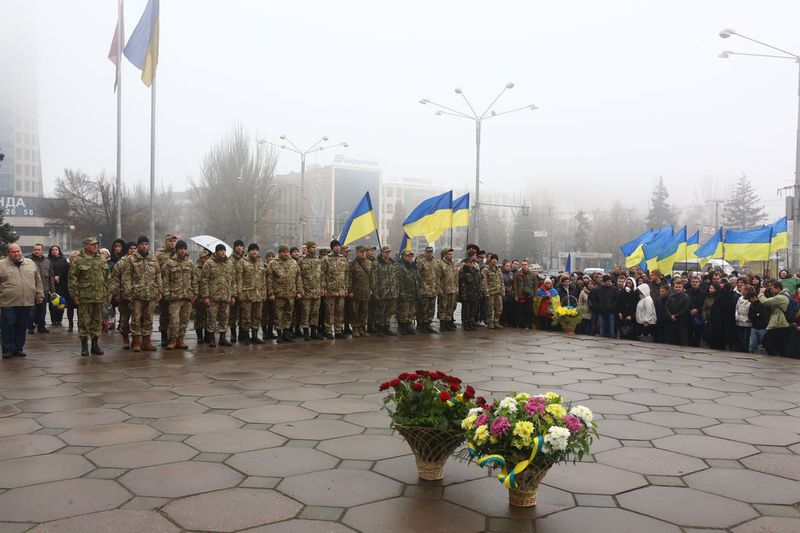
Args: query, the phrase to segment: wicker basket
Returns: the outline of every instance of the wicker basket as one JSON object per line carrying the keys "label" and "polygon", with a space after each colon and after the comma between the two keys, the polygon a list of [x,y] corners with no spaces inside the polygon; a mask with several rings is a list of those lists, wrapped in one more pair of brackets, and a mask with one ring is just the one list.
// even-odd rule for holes
{"label": "wicker basket", "polygon": [[[549,470],[549,467],[538,469],[534,467],[529,467],[517,476],[516,475],[517,488],[509,489],[509,505],[516,507],[528,507],[535,506],[539,489],[539,484]],[[513,468],[513,465],[509,465],[509,469]]]}
{"label": "wicker basket", "polygon": [[407,426],[394,425],[395,427],[408,444],[414,454],[420,479],[433,481],[442,479],[444,475],[444,466],[447,460],[453,453],[466,439],[462,431],[447,431],[443,432],[431,427]]}
{"label": "wicker basket", "polygon": [[575,324],[561,323],[562,332],[568,335],[570,335],[575,334],[576,326]]}

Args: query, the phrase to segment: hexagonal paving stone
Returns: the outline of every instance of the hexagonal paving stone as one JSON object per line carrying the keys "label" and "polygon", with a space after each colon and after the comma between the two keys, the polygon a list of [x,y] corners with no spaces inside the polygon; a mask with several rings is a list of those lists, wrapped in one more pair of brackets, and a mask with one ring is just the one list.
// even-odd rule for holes
{"label": "hexagonal paving stone", "polygon": [[610,396],[630,392],[632,392],[627,388],[601,383],[584,383],[570,384],[563,387],[568,390],[581,392],[592,395],[605,395]]}
{"label": "hexagonal paving stone", "polygon": [[430,533],[469,532],[485,531],[485,521],[483,517],[473,512],[440,500],[402,497],[349,509],[342,522],[362,531],[379,531],[383,533],[406,533],[412,531],[425,531]]}
{"label": "hexagonal paving stone", "polygon": [[[430,482],[422,480],[418,477],[415,460],[412,454],[399,457],[382,460],[375,463],[373,470],[391,478],[407,484],[429,484]],[[437,483],[443,485],[448,485],[465,481],[483,478],[490,475],[489,469],[482,469],[473,464],[464,462],[452,457],[445,465],[445,478]]]}
{"label": "hexagonal paving stone", "polygon": [[647,406],[676,406],[688,403],[691,401],[690,400],[673,396],[651,392],[632,392],[616,395],[615,398],[620,401],[635,403]]}
{"label": "hexagonal paving stone", "polygon": [[265,402],[265,398],[257,397],[249,397],[239,394],[233,395],[226,395],[205,397],[201,399],[197,400],[197,402],[210,408],[217,409],[240,409],[263,406]]}
{"label": "hexagonal paving stone", "polygon": [[280,446],[287,440],[271,431],[260,430],[236,429],[232,430],[212,432],[195,435],[186,440],[185,443],[203,452],[230,453],[236,453]]}
{"label": "hexagonal paving stone", "polygon": [[800,518],[784,517],[777,517],[771,516],[769,517],[761,517],[732,529],[733,533],[795,533],[800,530]]}
{"label": "hexagonal paving stone", "polygon": [[637,404],[615,400],[595,399],[590,399],[581,403],[595,412],[605,414],[631,415],[635,413],[640,413],[648,411],[647,407]]}
{"label": "hexagonal paving stone", "polygon": [[708,403],[693,403],[676,407],[677,411],[705,416],[718,419],[720,418],[743,419],[758,415],[756,411],[749,409],[732,406],[722,405],[710,402]]}
{"label": "hexagonal paving stone", "polygon": [[20,488],[12,489],[0,495],[0,509],[3,509],[3,520],[19,522],[45,522],[77,515],[113,509],[121,505],[133,496],[115,481],[92,479],[74,479]]}
{"label": "hexagonal paving stone", "polygon": [[336,458],[316,450],[300,447],[279,447],[236,454],[229,458],[226,463],[250,476],[260,476],[283,477],[332,468],[339,462]]}
{"label": "hexagonal paving stone", "polygon": [[410,450],[407,444],[401,438],[385,435],[369,435],[365,434],[328,440],[322,442],[316,447],[320,450],[343,459],[372,460],[384,459],[408,454]]}
{"label": "hexagonal paving stone", "polygon": [[758,410],[771,410],[780,411],[790,409],[797,406],[791,403],[782,401],[763,398],[758,398],[748,395],[731,395],[715,400],[715,402],[726,405]]}
{"label": "hexagonal paving stone", "polygon": [[152,424],[153,427],[165,433],[178,434],[188,434],[192,435],[211,432],[215,432],[235,429],[243,425],[241,421],[228,415],[206,414],[199,414],[197,415],[188,415],[162,419],[158,420]]}
{"label": "hexagonal paving stone", "polygon": [[552,468],[543,481],[546,484],[571,492],[597,494],[617,494],[648,484],[642,475],[596,463],[580,462],[574,465],[557,465]]}
{"label": "hexagonal paving stone", "polygon": [[3,396],[10,399],[16,399],[29,400],[73,396],[79,394],[81,391],[73,386],[64,384],[52,387],[21,389],[4,390],[2,393]]}
{"label": "hexagonal paving stone", "polygon": [[687,428],[698,429],[720,423],[715,419],[687,413],[675,412],[671,412],[649,411],[650,412],[635,414],[631,416],[632,419],[641,422],[658,425],[670,428]]}
{"label": "hexagonal paving stone", "polygon": [[741,461],[747,468],[761,472],[772,474],[800,481],[800,456],[791,454],[781,453],[763,453],[742,459]]}
{"label": "hexagonal paving stone", "polygon": [[193,530],[231,532],[293,518],[302,507],[300,504],[272,490],[239,488],[234,488],[190,497],[169,503],[163,510],[172,519],[186,529]]}
{"label": "hexagonal paving stone", "polygon": [[[494,517],[512,517],[532,519],[536,517],[573,507],[575,503],[572,495],[564,491],[545,485],[541,485],[537,499],[537,505],[532,508],[516,508],[508,505],[508,490],[493,476],[445,487],[444,498],[449,501],[482,514]],[[468,465],[474,468],[479,468],[474,465]]]}
{"label": "hexagonal paving stone", "polygon": [[748,418],[747,422],[758,426],[769,427],[771,428],[794,433],[800,433],[800,417],[791,417],[776,415],[762,415],[756,417]]}
{"label": "hexagonal paving stone", "polygon": [[301,406],[320,413],[347,415],[346,414],[378,410],[382,408],[381,404],[361,400],[351,399],[331,399],[329,400],[318,400],[306,401]]}
{"label": "hexagonal paving stone", "polygon": [[104,511],[55,521],[40,525],[31,530],[31,533],[103,533],[112,531],[116,533],[139,533],[143,532],[154,533],[178,533],[179,529],[155,511],[117,509],[117,510]]}
{"label": "hexagonal paving stone", "polygon": [[674,524],[686,527],[711,528],[726,528],[757,516],[756,512],[747,504],[719,496],[688,488],[678,487],[652,486],[617,496],[621,506],[630,510],[658,518]]}
{"label": "hexagonal paving stone", "polygon": [[13,459],[0,462],[0,488],[13,488],[81,477],[88,472],[94,469],[93,465],[80,456],[61,454],[50,454],[39,456]]}
{"label": "hexagonal paving stone", "polygon": [[179,442],[159,441],[147,441],[107,446],[98,448],[88,453],[87,457],[100,467],[124,468],[129,469],[188,460],[197,455],[197,451]]}
{"label": "hexagonal paving stone", "polygon": [[244,421],[250,423],[266,423],[273,424],[293,421],[310,419],[316,417],[316,413],[298,406],[284,405],[276,404],[237,410],[232,412],[231,415]]}
{"label": "hexagonal paving stone", "polygon": [[166,390],[145,390],[143,391],[134,391],[105,393],[101,396],[107,403],[122,404],[147,403],[152,402],[167,401],[175,398],[177,396]]}
{"label": "hexagonal paving stone", "polygon": [[138,424],[129,424],[122,423],[106,425],[71,429],[59,435],[59,437],[69,444],[79,446],[107,446],[126,443],[151,440],[159,436],[159,432],[149,426]]}
{"label": "hexagonal paving stone", "polygon": [[647,475],[678,476],[705,469],[707,465],[699,459],[655,448],[623,447],[596,454],[595,459],[598,463],[605,464],[622,469]]}
{"label": "hexagonal paving stone", "polygon": [[116,409],[96,408],[88,408],[72,411],[66,411],[44,415],[38,418],[37,422],[45,427],[66,428],[76,428],[118,423],[125,420],[130,417],[121,411]]}
{"label": "hexagonal paving stone", "polygon": [[352,414],[344,416],[343,420],[367,428],[386,428],[390,427],[391,419],[386,410],[376,411]]}
{"label": "hexagonal paving stone", "polygon": [[751,503],[782,504],[792,505],[800,501],[800,483],[771,475],[739,468],[734,469],[713,468],[686,476],[685,481],[690,487],[742,501]]}
{"label": "hexagonal paving stone", "polygon": [[604,420],[598,426],[598,432],[604,436],[608,436],[620,439],[637,440],[650,440],[674,434],[671,430],[667,428],[641,422],[625,420]]}
{"label": "hexagonal paving stone", "polygon": [[800,435],[786,431],[744,424],[721,424],[719,425],[710,427],[703,429],[704,433],[714,436],[747,443],[759,445],[766,445],[785,446],[800,442]]}
{"label": "hexagonal paving stone", "polygon": [[553,514],[536,521],[536,533],[555,533],[585,531],[595,533],[679,533],[680,529],[673,525],[621,509],[590,507],[580,507]]}
{"label": "hexagonal paving stone", "polygon": [[294,519],[279,523],[260,527],[248,530],[248,533],[295,533],[299,532],[308,533],[354,533],[354,530],[341,524],[334,522],[315,520]]}
{"label": "hexagonal paving stone", "polygon": [[320,440],[359,434],[363,432],[363,428],[350,423],[338,420],[313,419],[304,421],[290,422],[276,425],[271,427],[271,431],[282,435],[292,439],[303,439]]}
{"label": "hexagonal paving stone", "polygon": [[697,399],[713,399],[722,397],[726,395],[725,393],[704,388],[686,385],[670,385],[655,389],[656,393],[675,396],[680,398]]}
{"label": "hexagonal paving stone", "polygon": [[286,478],[276,487],[282,492],[309,505],[350,507],[402,495],[403,485],[372,472],[360,470],[335,469],[304,474]]}
{"label": "hexagonal paving stone", "polygon": [[357,378],[352,376],[340,374],[318,374],[314,375],[301,376],[292,378],[296,381],[308,384],[319,385],[337,384],[340,383],[354,382]]}
{"label": "hexagonal paving stone", "polygon": [[202,397],[209,396],[218,396],[235,394],[243,392],[241,388],[229,385],[199,384],[197,385],[188,385],[177,387],[172,389],[173,393],[183,396],[198,396]]}
{"label": "hexagonal paving stone", "polygon": [[17,435],[8,437],[0,438],[0,460],[31,456],[50,453],[65,446],[64,442],[55,437],[46,435]]}
{"label": "hexagonal paving stone", "polygon": [[339,393],[319,387],[310,387],[297,386],[293,387],[269,391],[268,396],[280,401],[304,401],[325,399],[329,399],[338,397]]}
{"label": "hexagonal paving stone", "polygon": [[169,400],[167,401],[161,401],[138,403],[123,408],[123,410],[132,416],[146,418],[166,418],[196,414],[201,414],[209,409],[205,406],[192,401],[184,400]]}
{"label": "hexagonal paving stone", "polygon": [[26,412],[39,413],[50,413],[75,410],[85,408],[98,407],[104,404],[102,399],[95,397],[65,397],[63,398],[49,398],[37,400],[30,400],[17,404],[17,407]]}
{"label": "hexagonal paving stone", "polygon": [[0,421],[0,437],[32,433],[33,432],[41,429],[41,426],[32,419],[22,418],[2,418]]}
{"label": "hexagonal paving stone", "polygon": [[697,435],[676,435],[652,441],[656,447],[695,457],[706,459],[738,459],[759,452],[756,448],[748,444],[712,437]]}
{"label": "hexagonal paving stone", "polygon": [[183,462],[154,466],[133,470],[120,477],[118,481],[138,496],[146,496],[174,498],[223,489],[238,485],[245,477],[223,464],[195,461]]}

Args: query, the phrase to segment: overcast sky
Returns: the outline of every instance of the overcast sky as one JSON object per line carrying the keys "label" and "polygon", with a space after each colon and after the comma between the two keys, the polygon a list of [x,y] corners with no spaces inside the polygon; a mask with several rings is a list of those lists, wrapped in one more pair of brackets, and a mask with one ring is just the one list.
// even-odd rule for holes
{"label": "overcast sky", "polygon": [[[427,178],[447,186],[466,186],[474,181],[474,127],[465,120],[434,116],[432,107],[418,104],[420,97],[465,109],[454,88],[460,86],[476,107],[485,107],[508,80],[517,84],[495,107],[498,111],[533,103],[541,109],[491,119],[484,125],[482,177],[487,188],[512,193],[532,181],[538,190],[548,189],[558,205],[596,208],[618,198],[644,206],[657,176],[663,176],[676,205],[691,205],[705,182],[725,183],[744,172],[753,179],[771,212],[777,213],[782,203],[775,190],[793,181],[799,68],[790,61],[738,57],[718,59],[720,50],[770,52],[740,38],[720,39],[718,33],[724,26],[799,53],[800,2],[792,0],[765,2],[720,0],[523,2],[427,1],[384,2],[350,1],[161,0],[160,61],[158,71],[158,179],[182,190],[197,172],[204,153],[237,121],[260,137],[276,141],[281,133],[306,146],[323,135],[349,143],[348,156],[379,161],[386,179],[402,177]],[[35,34],[39,79],[41,148],[46,190],[65,167],[115,174],[115,124],[114,67],[106,57],[116,22],[116,0],[3,0],[3,55],[16,32]],[[124,180],[147,182],[149,169],[149,90],[140,82],[138,69],[124,62]],[[125,0],[126,34],[131,34],[147,0]],[[300,161],[287,152],[279,159],[279,172],[297,170]],[[318,163],[330,162],[334,153],[320,155]]]}

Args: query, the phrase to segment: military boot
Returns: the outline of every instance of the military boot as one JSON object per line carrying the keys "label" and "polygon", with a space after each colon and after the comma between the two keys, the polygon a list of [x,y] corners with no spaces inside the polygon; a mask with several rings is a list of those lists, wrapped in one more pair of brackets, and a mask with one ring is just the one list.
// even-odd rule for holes
{"label": "military boot", "polygon": [[426,328],[429,334],[439,334],[439,331],[437,330],[432,327],[431,322],[427,322],[426,324]]}
{"label": "military boot", "polygon": [[88,338],[84,337],[80,337],[81,347],[81,356],[87,356],[89,355],[89,351]]}
{"label": "military boot", "polygon": [[135,352],[141,352],[142,342],[141,336],[135,335],[133,335],[132,339],[132,351]]}
{"label": "military boot", "polygon": [[130,338],[128,333],[122,333],[123,347],[126,350],[130,348]]}
{"label": "military boot", "polygon": [[396,333],[391,330],[391,326],[387,324],[388,325],[383,326],[383,335],[386,336],[397,336],[397,333]]}
{"label": "military boot", "polygon": [[169,341],[168,332],[166,331],[162,331],[160,332],[161,340],[161,345],[162,347],[166,347],[168,345]]}
{"label": "military boot", "polygon": [[360,327],[360,332],[362,337],[368,337],[371,335],[362,327]]}
{"label": "military boot", "polygon": [[290,328],[287,328],[282,331],[283,335],[282,338],[284,342],[294,342],[294,340],[292,336]]}
{"label": "military boot", "polygon": [[250,339],[250,343],[256,345],[261,345],[265,344],[265,341],[264,341],[258,337],[258,329],[252,329],[251,332]]}
{"label": "military boot", "polygon": [[305,341],[310,341],[311,339],[310,328],[306,327],[304,327],[303,330],[303,337]]}
{"label": "military boot", "polygon": [[250,342],[250,336],[247,328],[244,328],[240,326],[239,325],[238,340],[240,343],[243,342],[247,344],[251,343]]}
{"label": "military boot", "polygon": [[346,339],[347,337],[347,333],[343,330],[340,332],[335,333],[335,338],[338,339]]}
{"label": "military boot", "polygon": [[268,325],[267,330],[267,334],[265,335],[265,339],[275,339],[276,337],[274,330],[274,322],[270,321]]}
{"label": "military boot", "polygon": [[154,347],[151,341],[151,335],[145,335],[147,336],[142,336],[142,349],[146,351],[150,351],[153,352],[157,350],[155,346]]}
{"label": "military boot", "polygon": [[[233,343],[237,342],[237,330],[236,326],[230,326],[231,341],[229,341]],[[220,345],[222,345],[221,342]]]}
{"label": "military boot", "polygon": [[278,329],[277,328],[275,338],[277,343],[279,344],[283,343],[284,339],[284,338],[282,334],[282,330]]}
{"label": "military boot", "polygon": [[311,332],[311,339],[315,340],[319,340],[324,338],[324,337],[321,333],[321,328],[317,327],[312,327]]}
{"label": "military boot", "polygon": [[325,334],[325,338],[329,340],[333,340],[335,337],[334,331],[332,329],[331,331],[327,331]]}
{"label": "military boot", "polygon": [[169,339],[168,343],[165,348],[168,350],[174,350],[176,347],[177,341],[177,337],[173,337]]}
{"label": "military boot", "polygon": [[184,341],[184,337],[182,336],[178,336],[176,340],[176,348],[179,349],[188,349],[189,347]]}
{"label": "military boot", "polygon": [[197,340],[197,344],[201,344],[205,343],[205,337],[204,330],[200,329],[195,329],[196,333]]}
{"label": "military boot", "polygon": [[216,341],[216,337],[215,332],[209,331],[211,330],[206,330],[206,341],[209,347],[213,347],[212,348],[217,346]]}
{"label": "military boot", "polygon": [[104,355],[104,350],[100,349],[98,341],[98,337],[92,337],[91,340],[91,354],[96,355]]}
{"label": "military boot", "polygon": [[219,334],[219,339],[218,344],[220,347],[227,346],[232,346],[232,343],[226,338],[226,334],[224,332]]}

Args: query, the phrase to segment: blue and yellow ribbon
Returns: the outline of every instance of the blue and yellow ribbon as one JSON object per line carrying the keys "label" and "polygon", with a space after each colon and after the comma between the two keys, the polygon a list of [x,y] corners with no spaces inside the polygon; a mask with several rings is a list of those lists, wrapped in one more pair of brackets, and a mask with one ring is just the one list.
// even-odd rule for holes
{"label": "blue and yellow ribbon", "polygon": [[[510,473],[507,469],[507,462],[503,456],[496,454],[488,455],[481,457],[477,460],[477,464],[482,467],[487,466],[495,466],[503,469],[497,476],[498,480],[507,488],[517,488],[516,477],[526,469],[534,460],[537,455],[541,452],[544,441],[543,436],[534,437],[532,443],[532,451],[530,457],[514,466]],[[477,456],[477,449],[471,441],[467,443],[469,452],[472,457]]]}
{"label": "blue and yellow ribbon", "polygon": [[446,404],[451,408],[461,404],[463,399],[463,395],[459,394],[459,395],[449,398],[451,399],[446,400]]}

